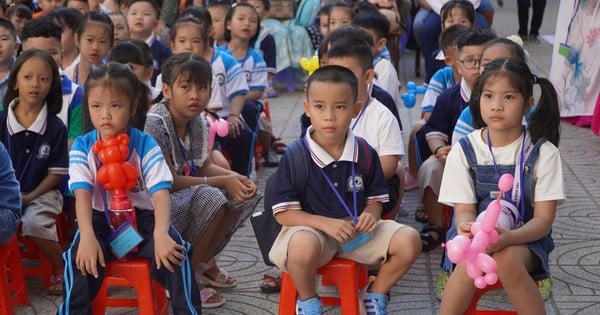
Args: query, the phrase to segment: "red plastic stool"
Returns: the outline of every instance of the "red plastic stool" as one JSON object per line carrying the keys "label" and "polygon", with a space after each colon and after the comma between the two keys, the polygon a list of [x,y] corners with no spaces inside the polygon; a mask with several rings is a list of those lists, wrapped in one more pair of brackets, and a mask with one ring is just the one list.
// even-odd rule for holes
{"label": "red plastic stool", "polygon": [[21,261],[18,243],[16,236],[14,236],[5,244],[0,246],[0,314],[13,314],[13,308],[18,304],[29,304],[29,301],[23,273],[21,266]]}
{"label": "red plastic stool", "polygon": [[[127,259],[129,260],[107,262],[105,270],[105,276],[101,288],[92,303],[93,314],[105,314],[105,307],[137,307],[140,315],[168,314],[168,305],[165,290],[159,283],[151,279],[150,274],[150,261],[146,259]],[[115,287],[134,287],[138,298],[124,298],[108,297],[107,291],[110,286]]]}
{"label": "red plastic stool", "polygon": [[505,315],[518,314],[515,310],[489,310],[477,309],[477,305],[481,297],[488,292],[493,290],[504,289],[500,281],[497,282],[497,283],[491,286],[487,286],[486,288],[482,289],[477,289],[473,298],[468,308],[464,314],[467,315]]}
{"label": "red plastic stool", "polygon": [[[359,314],[359,309],[358,290],[367,286],[367,274],[365,266],[350,260],[338,258],[333,258],[329,263],[317,270],[317,274],[322,275],[322,285],[329,286],[335,285],[337,287],[340,297],[321,297],[323,304],[333,306],[341,306],[341,315],[355,315]],[[290,275],[283,271],[280,295],[279,310],[279,315],[285,315],[294,314],[298,297],[298,293]]]}

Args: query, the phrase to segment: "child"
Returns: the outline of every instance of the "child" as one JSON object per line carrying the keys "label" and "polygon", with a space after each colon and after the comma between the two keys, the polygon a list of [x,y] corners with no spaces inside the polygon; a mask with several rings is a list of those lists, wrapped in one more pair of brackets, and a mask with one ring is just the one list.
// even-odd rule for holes
{"label": "child", "polygon": [[67,155],[67,131],[65,125],[56,115],[60,112],[62,103],[61,83],[56,62],[46,51],[33,49],[22,53],[16,61],[9,77],[7,91],[3,101],[6,109],[0,113],[0,137],[11,157],[20,186],[23,211],[22,221],[22,234],[37,245],[52,263],[54,272],[50,279],[50,294],[62,294],[62,271],[61,248],[58,242],[56,226],[56,216],[62,212],[63,198],[57,186],[67,171],[68,164]]}
{"label": "child", "polygon": [[209,10],[212,21],[211,21],[213,28],[213,37],[215,46],[220,46],[225,44],[225,18],[231,6],[231,2],[228,0],[219,1],[221,0],[217,0],[215,1],[208,1],[207,8]]}
{"label": "child", "polygon": [[130,38],[129,29],[126,18],[121,12],[112,12],[108,14],[108,15],[112,22],[114,27],[114,45],[117,45],[120,41],[124,41]]}
{"label": "child", "polygon": [[157,75],[159,74],[163,63],[168,59],[171,54],[171,52],[167,46],[153,33],[153,29],[157,26],[159,14],[159,9],[153,1],[149,0],[135,0],[128,3],[126,16],[131,39],[135,39],[144,40],[151,47],[154,63],[154,74],[152,80],[152,84],[155,84]]}
{"label": "child", "polygon": [[26,22],[32,19],[32,13],[30,9],[26,6],[22,4],[17,4],[12,6],[8,9],[7,16],[8,20],[15,26],[18,36],[21,36],[21,31],[23,27]]}
{"label": "child", "polygon": [[[0,18],[0,38],[4,43],[0,47],[0,98],[3,99],[7,91],[9,75],[15,59],[15,54],[19,46],[19,45],[16,41],[17,35],[15,26],[9,21],[3,18]],[[7,108],[7,103],[1,105],[5,108]]]}
{"label": "child", "polygon": [[41,17],[47,15],[54,10],[63,7],[63,0],[40,0],[37,2],[39,9],[40,7],[40,11],[33,13],[33,18],[36,18]]}
{"label": "child", "polygon": [[328,21],[329,21],[328,28],[328,32],[331,32],[338,28],[342,26],[351,25],[353,17],[355,13],[355,8],[346,2],[338,1],[332,5],[329,12],[329,16]]}
{"label": "child", "polygon": [[101,65],[107,56],[109,51],[113,44],[114,32],[113,25],[109,17],[105,14],[94,11],[90,11],[80,19],[80,22],[78,23],[75,41],[80,52],[79,57],[79,61],[76,61],[64,70],[66,75],[70,78],[77,84],[85,81],[93,65]]}
{"label": "child", "polygon": [[[206,119],[201,114],[208,103],[212,78],[210,64],[199,56],[184,53],[172,56],[163,66],[163,93],[166,101],[154,105],[148,113],[145,131],[152,135],[162,150],[173,177],[174,188],[171,195],[172,221],[177,230],[182,232],[184,239],[192,244],[194,251],[191,261],[197,273],[197,277],[210,284],[222,284],[216,280],[224,274],[216,265],[210,269],[206,264],[223,249],[233,234],[254,211],[262,196],[257,193],[256,185],[246,177],[213,164],[209,156],[206,143],[208,132]],[[224,303],[224,299],[213,301],[210,296],[218,295],[213,289],[202,288],[201,293],[203,307],[207,308],[218,307]],[[231,278],[233,286],[237,283]]]}
{"label": "child", "polygon": [[378,84],[392,96],[398,110],[402,101],[400,97],[400,84],[397,71],[389,58],[389,52],[386,46],[389,29],[389,24],[388,19],[376,10],[367,10],[359,12],[352,20],[352,24],[360,27],[366,30],[373,39],[373,65],[376,79]]}
{"label": "child", "polygon": [[57,25],[61,26],[63,31],[61,37],[62,59],[61,68],[66,69],[74,63],[79,63],[79,50],[77,46],[75,34],[78,28],[79,21],[84,16],[78,10],[70,8],[60,8],[55,10],[49,15]]}
{"label": "child", "polygon": [[[515,58],[527,63],[526,53],[523,48],[521,39],[514,35],[508,38],[499,38],[487,43],[482,54],[480,65],[480,74],[484,71],[486,66],[492,61],[498,58]],[[459,141],[459,140],[473,131],[473,119],[469,107],[466,107],[462,112],[458,119],[452,135],[452,146]],[[514,38],[519,41],[518,43],[509,38]]]}
{"label": "child", "polygon": [[69,8],[77,9],[79,11],[83,14],[85,14],[90,11],[90,6],[88,2],[88,0],[67,0],[65,1],[66,5],[65,6]]}
{"label": "child", "polygon": [[[254,50],[258,51],[265,61],[267,68],[267,87],[265,90],[267,97],[272,98],[277,96],[277,94],[273,87],[273,83],[272,81],[277,69],[276,60],[277,46],[274,38],[264,26],[261,26],[258,30],[258,36],[255,42],[250,44]],[[261,21],[267,17],[270,7],[270,0],[248,0],[247,2],[255,8]]]}
{"label": "child", "polygon": [[[565,199],[560,153],[557,148],[559,140],[560,119],[557,95],[550,81],[533,75],[525,62],[510,58],[495,60],[489,63],[474,86],[471,107],[476,128],[482,128],[461,139],[448,155],[440,193],[440,201],[453,206],[455,210],[455,225],[459,234],[471,237],[470,228],[477,215],[486,208],[502,173],[515,174],[515,192],[504,200],[519,209],[519,214],[514,223],[518,226],[512,230],[497,228],[500,235],[497,243],[488,246],[486,251],[491,252],[496,263],[498,276],[516,311],[520,314],[545,314],[542,298],[534,281],[549,276],[549,254],[554,248],[551,231],[556,212],[557,204]],[[458,314],[464,312],[475,291],[472,279],[467,276],[465,263],[460,263],[452,273],[445,289],[441,305],[441,314]],[[541,94],[539,102],[528,120],[527,129],[522,124],[525,115],[534,104],[533,87],[536,83],[540,86]]]}
{"label": "child", "polygon": [[[61,56],[61,27],[53,23],[50,17],[46,16],[29,21],[24,27],[22,34],[22,45],[23,51],[31,49],[41,49],[47,51],[54,59],[59,66],[62,60]],[[62,107],[57,115],[64,123],[67,127],[67,133],[68,147],[70,148],[75,138],[84,133],[83,126],[83,116],[81,107],[83,100],[83,88],[73,82],[59,69],[61,79],[62,97]]]}
{"label": "child", "polygon": [[154,100],[160,93],[160,91],[153,88],[150,82],[154,71],[152,63],[152,58],[150,49],[144,41],[136,40],[126,40],[114,46],[111,50],[109,57],[109,61],[116,62],[128,65],[136,75],[136,77],[150,89],[150,94],[147,96],[150,101]]}
{"label": "child", "polygon": [[[281,166],[272,178],[272,206],[275,217],[283,226],[269,254],[270,259],[280,268],[290,274],[299,293],[297,312],[303,314],[322,314],[322,304],[315,291],[316,269],[329,261],[335,256],[354,260],[363,264],[381,264],[379,276],[367,289],[365,305],[374,314],[387,314],[388,292],[408,270],[421,252],[416,230],[391,220],[381,220],[381,203],[388,200],[386,184],[377,154],[362,138],[355,137],[350,127],[352,118],[360,113],[362,105],[358,99],[357,80],[352,71],[340,66],[325,66],[316,70],[308,79],[304,109],[313,123],[299,145],[308,157],[306,191],[297,191],[290,179],[291,166],[284,153]],[[350,252],[341,252],[341,245],[355,238],[358,233],[369,233],[373,239]],[[353,205],[353,211],[347,208]],[[338,185],[343,189],[338,192]]]}
{"label": "child", "polygon": [[21,195],[19,189],[19,183],[16,178],[14,169],[11,162],[11,158],[4,145],[0,142],[0,193],[3,197],[0,201],[0,224],[3,228],[0,231],[0,245],[5,244],[17,232],[19,221],[21,217]]}
{"label": "child", "polygon": [[170,210],[169,191],[172,181],[172,176],[158,146],[151,136],[129,126],[130,119],[135,110],[137,96],[142,86],[128,66],[114,62],[93,68],[85,84],[84,111],[86,122],[92,131],[77,138],[70,153],[69,186],[76,198],[76,210],[79,229],[71,246],[65,253],[65,292],[64,301],[57,314],[91,314],[90,306],[103,280],[105,263],[116,258],[108,250],[105,238],[111,233],[105,214],[104,198],[111,198],[111,191],[103,192],[103,188],[95,181],[98,168],[97,156],[92,152],[92,146],[97,140],[124,133],[130,136],[128,161],[134,165],[139,172],[138,187],[126,193],[136,209],[138,231],[143,238],[135,255],[152,260],[151,276],[170,292],[170,303],[175,314],[201,314],[201,302],[188,258],[191,254],[191,247],[170,224]]}
{"label": "child", "polygon": [[444,167],[445,157],[451,148],[449,144],[455,124],[460,114],[468,104],[474,83],[479,74],[479,63],[484,47],[487,42],[496,38],[495,34],[488,30],[480,29],[472,29],[457,39],[458,57],[458,69],[462,78],[460,83],[440,94],[437,99],[434,109],[430,118],[417,134],[417,141],[422,141],[423,145],[419,146],[420,150],[420,156],[424,159],[418,171],[417,176],[420,192],[427,217],[429,223],[421,230],[421,237],[423,241],[423,251],[430,251],[438,247],[444,239],[442,212],[444,206],[438,203],[439,187]]}

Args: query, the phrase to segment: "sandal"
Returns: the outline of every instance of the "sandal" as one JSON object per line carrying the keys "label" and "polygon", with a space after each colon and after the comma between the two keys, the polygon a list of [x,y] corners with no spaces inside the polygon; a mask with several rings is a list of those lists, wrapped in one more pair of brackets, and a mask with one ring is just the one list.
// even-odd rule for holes
{"label": "sandal", "polygon": [[273,293],[279,293],[281,288],[281,277],[278,273],[274,272],[270,272],[263,275],[263,278],[262,283],[260,286],[261,291],[268,294]]}
{"label": "sandal", "polygon": [[215,290],[211,288],[204,288],[200,290],[200,294],[202,306],[202,308],[207,308],[207,309],[220,307],[221,306],[225,303],[225,298],[221,295]]}
{"label": "sandal", "polygon": [[417,208],[415,211],[415,221],[422,223],[428,223],[428,217],[426,212],[423,206],[421,205],[419,206],[417,206]]}
{"label": "sandal", "polygon": [[[422,242],[422,252],[426,252],[430,251],[439,247],[444,240],[444,231],[442,227],[432,224],[428,224],[421,230],[420,235]],[[434,235],[430,234],[429,231],[438,235],[434,239]]]}
{"label": "sandal", "polygon": [[213,287],[224,288],[231,288],[237,286],[237,281],[233,278],[228,275],[225,271],[221,269],[217,266],[208,269],[200,271],[203,273],[196,273],[196,279],[201,281],[206,284]]}
{"label": "sandal", "polygon": [[271,141],[271,145],[272,151],[276,153],[277,154],[282,154],[284,153],[287,146],[282,140],[281,138],[277,138],[273,137]]}
{"label": "sandal", "polygon": [[52,275],[50,278],[50,286],[48,287],[49,293],[49,294],[54,295],[62,295],[63,293],[63,281],[64,279],[62,274],[58,274],[56,275]]}

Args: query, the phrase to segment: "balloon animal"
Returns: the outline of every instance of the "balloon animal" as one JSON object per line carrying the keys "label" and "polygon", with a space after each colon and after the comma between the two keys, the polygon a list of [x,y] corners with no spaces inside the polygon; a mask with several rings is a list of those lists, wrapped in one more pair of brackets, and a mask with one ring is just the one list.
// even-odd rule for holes
{"label": "balloon animal", "polygon": [[407,86],[408,92],[401,94],[401,98],[404,104],[407,108],[413,108],[416,103],[416,96],[419,94],[424,94],[426,91],[426,87],[422,86],[417,86],[414,82],[410,81],[407,84]]}
{"label": "balloon animal", "polygon": [[213,147],[214,140],[216,135],[223,137],[227,136],[229,132],[229,122],[217,116],[216,117],[210,114],[207,114],[206,117],[209,124],[209,135],[207,143],[208,148],[210,151]]}
{"label": "balloon animal", "polygon": [[474,222],[471,227],[472,240],[464,235],[458,235],[444,245],[447,251],[448,258],[453,262],[457,264],[466,261],[467,265],[467,272],[470,278],[474,280],[474,284],[478,289],[482,289],[497,282],[498,278],[496,271],[497,267],[496,261],[490,256],[485,251],[488,245],[494,244],[498,241],[499,235],[495,228],[502,211],[502,206],[500,202],[504,193],[508,192],[512,188],[513,182],[513,176],[509,174],[505,174],[500,177],[498,184],[500,192],[499,196],[489,204],[483,215],[480,222]]}
{"label": "balloon animal", "polygon": [[300,65],[308,74],[308,76],[312,75],[312,73],[318,69],[320,65],[319,64],[319,60],[318,56],[314,56],[309,59],[303,56],[300,60]]}

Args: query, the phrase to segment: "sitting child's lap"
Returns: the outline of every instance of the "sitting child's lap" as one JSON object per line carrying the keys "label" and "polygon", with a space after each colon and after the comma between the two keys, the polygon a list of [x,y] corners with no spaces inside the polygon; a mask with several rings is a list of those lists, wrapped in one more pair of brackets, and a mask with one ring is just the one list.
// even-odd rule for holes
{"label": "sitting child's lap", "polygon": [[420,166],[417,175],[417,180],[419,184],[420,194],[422,196],[425,189],[430,188],[438,197],[440,189],[442,177],[444,169],[444,165],[439,159],[432,155]]}
{"label": "sitting child's lap", "polygon": [[289,242],[295,232],[304,231],[314,233],[321,245],[321,250],[317,259],[317,264],[319,267],[325,265],[335,256],[355,261],[359,263],[370,265],[378,265],[384,263],[387,257],[389,245],[396,231],[407,226],[391,220],[380,220],[377,224],[377,228],[369,242],[348,253],[341,252],[341,244],[334,239],[323,232],[306,226],[283,226],[281,231],[273,245],[269,255],[271,261],[283,271],[287,271],[288,247]]}
{"label": "sitting child's lap", "polygon": [[62,212],[63,202],[62,195],[58,189],[53,189],[35,199],[24,208],[21,219],[22,225],[22,234],[25,236],[32,236],[49,240],[58,241],[58,237],[56,227],[56,217]]}

